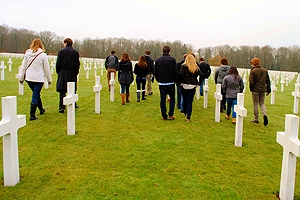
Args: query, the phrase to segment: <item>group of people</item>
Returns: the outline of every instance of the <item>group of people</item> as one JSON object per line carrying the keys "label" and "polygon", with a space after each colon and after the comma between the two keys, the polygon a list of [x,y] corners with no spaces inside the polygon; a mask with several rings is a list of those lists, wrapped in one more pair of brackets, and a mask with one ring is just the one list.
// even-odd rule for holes
{"label": "group of people", "polygon": [[[234,105],[237,105],[237,94],[243,92],[244,88],[244,84],[242,78],[239,74],[237,68],[234,66],[229,66],[228,59],[224,57],[220,61],[220,66],[216,69],[215,76],[215,83],[223,85],[221,90],[222,98],[220,110],[221,114],[225,109],[226,111],[225,117],[228,121],[232,112],[232,123],[235,124],[236,122],[236,114],[234,110]],[[249,79],[250,91],[252,92],[252,96],[254,115],[253,123],[259,123],[258,116],[258,106],[259,104],[263,115],[263,122],[265,126],[268,125],[268,120],[266,108],[264,103],[265,95],[269,95],[271,91],[270,84],[270,80],[267,69],[260,66],[260,60],[257,58],[253,58],[250,62],[252,67],[250,71]],[[226,102],[227,104],[227,110],[226,107]]]}
{"label": "group of people", "polygon": [[[170,55],[171,50],[169,46],[164,46],[162,50],[162,56],[158,58],[154,61],[150,56],[151,52],[147,50],[144,55],[140,56],[138,61],[133,68],[131,60],[127,53],[123,53],[119,62],[115,51],[111,51],[111,54],[105,59],[105,67],[107,71],[108,88],[110,88],[111,71],[115,76],[118,71],[118,78],[121,88],[120,93],[122,104],[130,102],[130,85],[134,80],[134,74],[136,75],[137,97],[137,103],[141,99],[146,101],[146,95],[153,95],[152,84],[155,77],[159,87],[160,97],[160,105],[161,115],[163,120],[174,120],[175,95],[177,86],[177,106],[185,116],[187,123],[191,121],[192,105],[197,86],[200,85],[200,95],[203,95],[203,88],[204,80],[210,76],[211,72],[210,66],[201,57],[198,64],[193,54],[185,54],[183,60],[177,63],[175,58]],[[23,59],[19,81],[22,84],[25,80],[32,91],[32,97],[30,105],[30,120],[36,120],[36,109],[38,108],[41,116],[45,112],[40,95],[46,76],[49,86],[52,82],[50,68],[45,50],[41,40],[36,37],[32,42]],[[225,119],[229,119],[232,112],[232,123],[236,123],[236,114],[233,106],[237,104],[237,93],[244,91],[244,86],[243,81],[235,66],[229,66],[228,59],[224,57],[220,61],[220,65],[215,72],[215,84],[222,84],[222,95],[223,95],[220,112],[226,111]],[[64,113],[65,107],[63,104],[63,99],[67,92],[67,82],[75,82],[75,93],[77,89],[77,76],[79,72],[80,65],[79,54],[77,50],[72,47],[73,42],[70,38],[66,38],[63,42],[64,48],[59,51],[56,63],[56,71],[58,75],[56,90],[59,94],[59,112]],[[264,126],[268,124],[267,112],[264,103],[265,94],[267,95],[271,92],[270,85],[270,80],[267,69],[260,66],[260,62],[258,58],[253,58],[250,62],[252,66],[249,77],[250,87],[252,94],[254,113],[254,118],[251,122],[259,123],[258,116],[258,106],[259,104],[263,114]],[[168,113],[166,105],[167,97],[169,102],[169,108]],[[74,107],[78,108],[77,103]]]}
{"label": "group of people", "polygon": [[[44,114],[46,110],[43,106],[42,101],[40,95],[41,90],[45,81],[45,75],[50,86],[52,82],[52,80],[48,58],[45,52],[44,46],[42,42],[39,38],[35,38],[32,42],[29,49],[26,50],[24,58],[22,62],[21,71],[19,79],[19,83],[23,83],[25,80],[32,91],[32,97],[30,107],[30,121],[37,119],[36,112],[37,107],[40,111],[40,115]],[[64,48],[59,51],[58,54],[56,64],[56,71],[58,75],[56,89],[59,94],[59,113],[64,113],[65,107],[63,104],[63,99],[67,92],[67,82],[73,82],[77,83],[77,76],[79,72],[80,63],[78,51],[72,48],[73,42],[70,38],[66,38],[63,42]],[[75,83],[75,91],[77,90],[77,86]],[[79,107],[76,103],[75,107],[78,108]]]}

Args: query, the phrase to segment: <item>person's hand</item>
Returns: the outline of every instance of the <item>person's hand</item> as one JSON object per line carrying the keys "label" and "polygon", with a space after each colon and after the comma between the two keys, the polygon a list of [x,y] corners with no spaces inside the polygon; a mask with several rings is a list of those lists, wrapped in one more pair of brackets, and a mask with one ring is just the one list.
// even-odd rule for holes
{"label": "person's hand", "polygon": [[271,93],[269,93],[267,91],[266,96],[267,96]]}

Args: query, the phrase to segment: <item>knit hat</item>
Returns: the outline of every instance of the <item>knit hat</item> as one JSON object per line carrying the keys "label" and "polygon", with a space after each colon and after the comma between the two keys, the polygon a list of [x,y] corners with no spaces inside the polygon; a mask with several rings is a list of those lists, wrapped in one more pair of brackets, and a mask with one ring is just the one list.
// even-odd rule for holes
{"label": "knit hat", "polygon": [[260,65],[260,60],[257,58],[253,58],[250,62],[251,64],[256,65],[254,66]]}

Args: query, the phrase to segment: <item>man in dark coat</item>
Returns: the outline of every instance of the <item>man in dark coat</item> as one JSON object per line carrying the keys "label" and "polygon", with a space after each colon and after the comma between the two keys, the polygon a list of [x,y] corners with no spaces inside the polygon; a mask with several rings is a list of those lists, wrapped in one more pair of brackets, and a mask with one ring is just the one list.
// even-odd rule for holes
{"label": "man in dark coat", "polygon": [[[163,118],[163,120],[167,120],[168,119],[173,120],[175,119],[173,115],[174,115],[175,98],[175,84],[177,81],[178,77],[178,72],[176,64],[176,59],[170,56],[170,47],[168,46],[164,46],[163,49],[163,55],[156,60],[155,63],[155,67],[154,74],[159,86],[160,96],[160,102],[161,114]],[[170,98],[170,103],[168,115],[167,116],[166,103],[166,98],[168,94]]]}
{"label": "man in dark coat", "polygon": [[200,62],[199,67],[202,73],[203,73],[203,77],[201,77],[200,84],[200,95],[203,96],[203,86],[205,79],[208,79],[211,73],[211,70],[210,65],[205,62],[203,58],[198,59],[200,60]]}
{"label": "man in dark coat", "polygon": [[[67,82],[75,82],[75,93],[77,90],[77,74],[78,76],[80,66],[79,55],[78,51],[76,50],[72,47],[73,43],[73,42],[70,38],[66,38],[64,41],[64,48],[59,51],[58,54],[56,64],[56,72],[58,76],[56,87],[57,92],[61,93],[60,94],[59,103],[59,111],[60,113],[64,113],[65,105],[63,105],[63,99],[65,96],[67,92]],[[78,108],[78,104],[75,104],[75,107]]]}

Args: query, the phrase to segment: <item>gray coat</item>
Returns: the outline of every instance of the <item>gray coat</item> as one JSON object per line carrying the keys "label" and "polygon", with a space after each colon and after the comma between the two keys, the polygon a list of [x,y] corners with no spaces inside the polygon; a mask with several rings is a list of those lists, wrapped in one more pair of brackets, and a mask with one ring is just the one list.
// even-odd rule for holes
{"label": "gray coat", "polygon": [[241,76],[237,76],[239,77],[235,80],[234,79],[234,75],[230,74],[232,75],[229,75],[225,76],[222,84],[222,88],[226,93],[226,98],[237,98],[237,93],[242,93],[242,92],[244,88],[244,84]]}
{"label": "gray coat", "polygon": [[215,76],[215,83],[218,84],[222,84],[223,82],[224,77],[227,75],[229,70],[230,66],[226,65],[222,65],[216,69]]}

